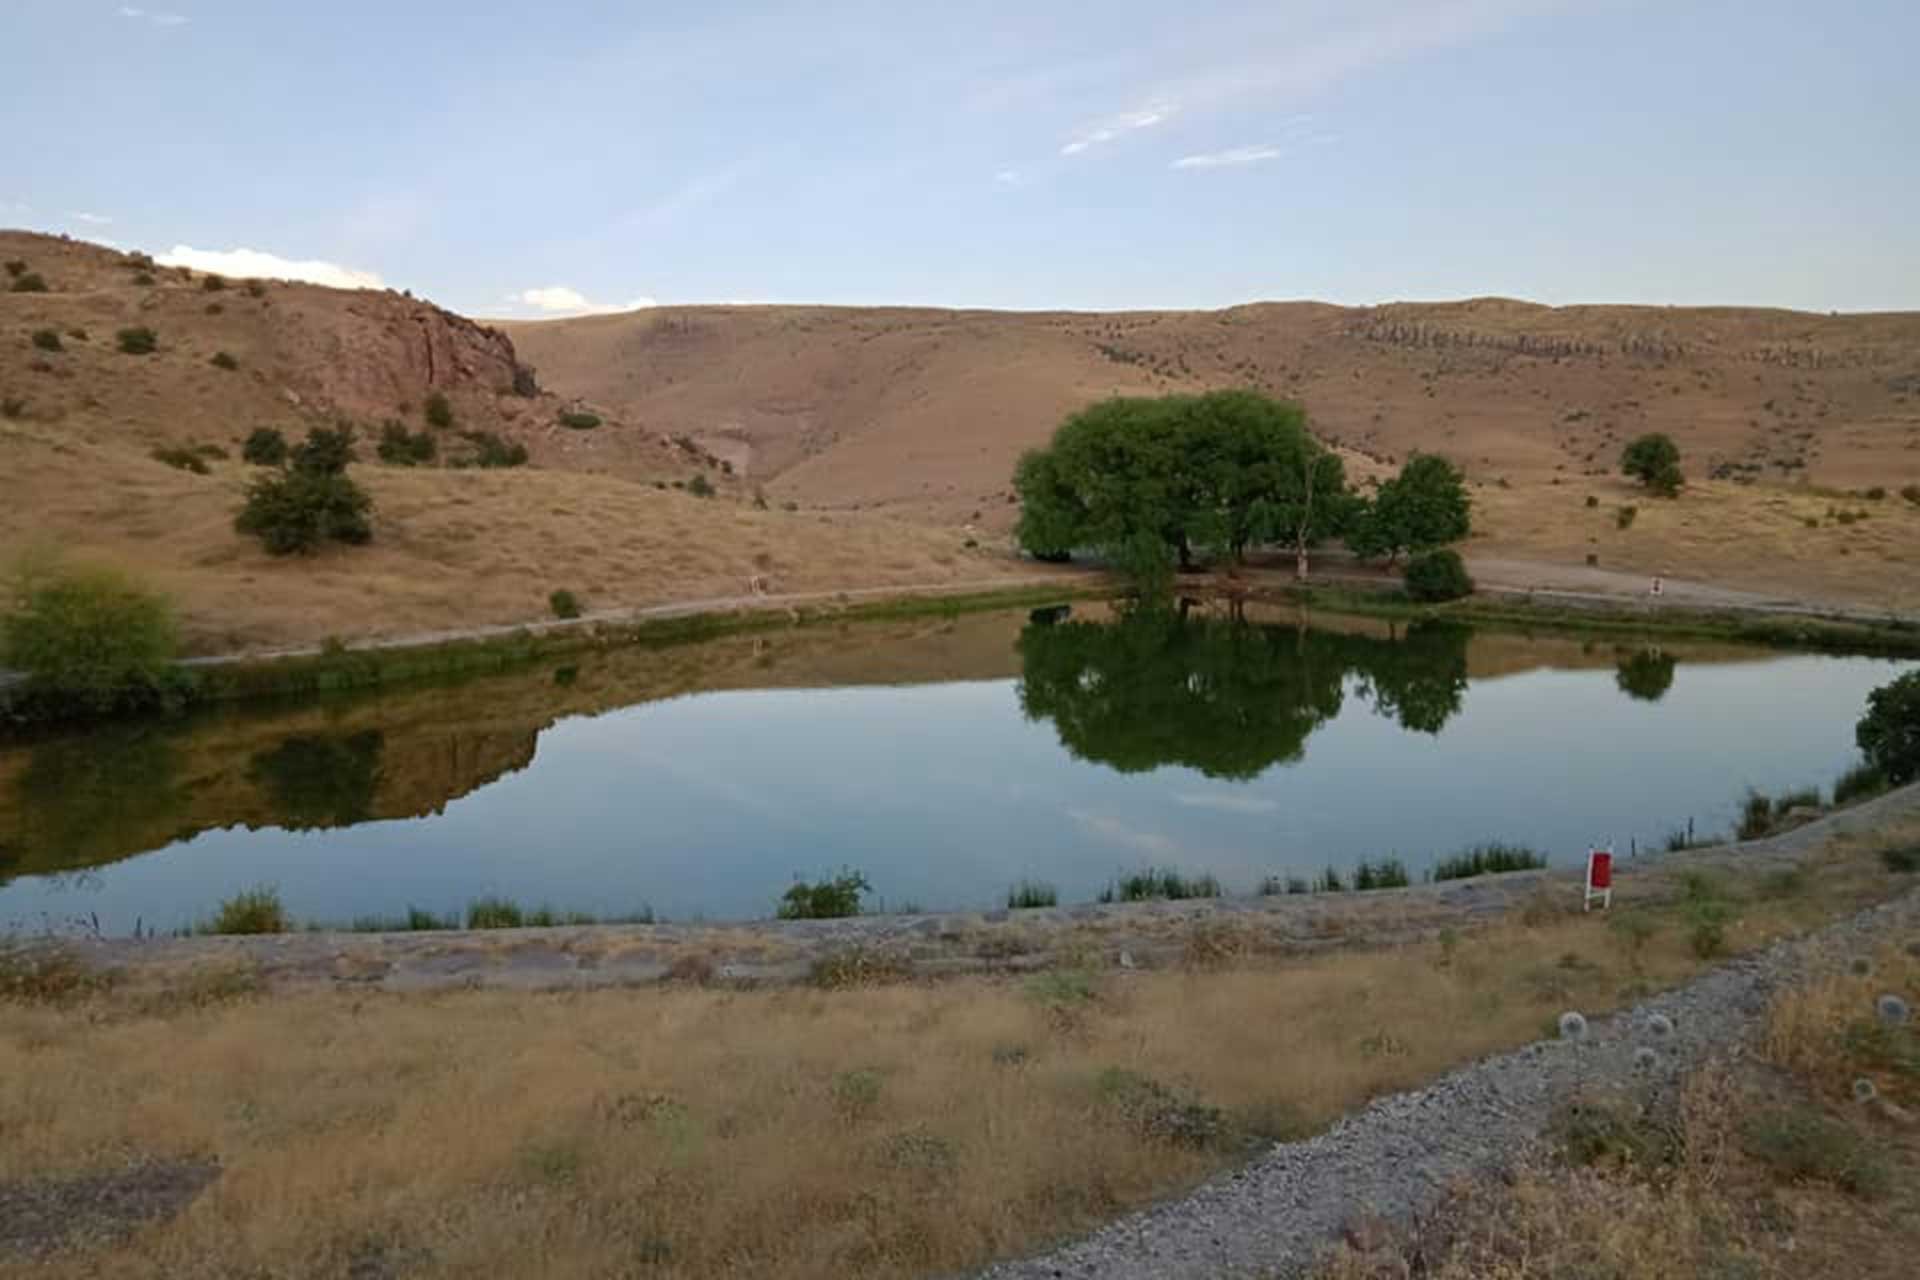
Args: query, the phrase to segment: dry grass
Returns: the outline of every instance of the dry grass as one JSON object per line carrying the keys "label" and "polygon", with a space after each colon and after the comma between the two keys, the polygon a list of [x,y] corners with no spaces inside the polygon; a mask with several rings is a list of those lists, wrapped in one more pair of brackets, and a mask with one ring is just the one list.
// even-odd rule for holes
{"label": "dry grass", "polygon": [[[1443,942],[1282,962],[1260,959],[1228,933],[1195,934],[1188,968],[1154,972],[1057,972],[1031,979],[871,984],[882,971],[839,973],[845,987],[737,990],[679,984],[641,990],[539,995],[493,992],[406,996],[306,991],[256,999],[257,985],[222,973],[170,998],[138,972],[112,992],[61,1004],[8,1005],[0,1056],[0,1181],[77,1175],[131,1158],[220,1161],[223,1177],[186,1213],[104,1252],[60,1260],[37,1273],[48,1277],[341,1270],[370,1250],[411,1260],[409,1274],[616,1275],[644,1256],[677,1276],[925,1275],[1023,1251],[1191,1183],[1269,1137],[1312,1130],[1374,1094],[1416,1084],[1459,1062],[1535,1038],[1568,1005],[1596,1013],[1698,971],[1678,906],[1638,905],[1658,926],[1636,951],[1604,919],[1555,910]],[[1864,840],[1838,845],[1794,897],[1767,896],[1733,876],[1734,945],[1752,945],[1902,887]]]}
{"label": "dry grass", "polygon": [[1572,1275],[1658,1280],[1681,1276],[1792,1278],[1837,1275],[1871,1278],[1909,1277],[1920,1240],[1920,1128],[1911,1112],[1886,1100],[1855,1101],[1851,1085],[1864,1068],[1848,1029],[1873,1016],[1873,999],[1889,990],[1920,998],[1920,958],[1901,945],[1883,947],[1870,973],[1835,976],[1792,990],[1775,1000],[1763,1035],[1765,1054],[1785,1075],[1750,1059],[1710,1064],[1686,1082],[1675,1107],[1650,1121],[1667,1129],[1666,1159],[1569,1168],[1559,1164],[1529,1169],[1509,1188],[1466,1186],[1416,1229],[1401,1236],[1344,1245],[1323,1271],[1321,1280],[1397,1280],[1415,1274],[1435,1280],[1541,1280]]}

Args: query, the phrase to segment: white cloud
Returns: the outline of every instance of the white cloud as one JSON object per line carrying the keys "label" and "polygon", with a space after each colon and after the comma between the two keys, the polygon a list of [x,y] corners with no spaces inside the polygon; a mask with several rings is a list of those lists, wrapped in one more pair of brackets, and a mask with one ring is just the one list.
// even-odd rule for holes
{"label": "white cloud", "polygon": [[255,277],[299,281],[342,289],[384,289],[386,285],[380,276],[374,273],[320,260],[291,260],[271,253],[245,248],[224,251],[196,249],[185,245],[178,245],[155,260],[162,265],[184,267],[195,270],[242,278]]}
{"label": "white cloud", "polygon": [[1085,127],[1060,148],[1060,154],[1069,156],[1082,153],[1094,147],[1111,142],[1125,135],[1162,124],[1178,112],[1178,104],[1170,100],[1160,100],[1140,109],[1113,116]]}
{"label": "white cloud", "polygon": [[1223,812],[1264,815],[1279,812],[1280,806],[1278,802],[1268,798],[1225,792],[1182,792],[1174,794],[1173,799],[1183,806],[1216,810]]}
{"label": "white cloud", "polygon": [[1021,181],[1021,174],[1015,169],[1004,169],[995,173],[993,179],[996,184],[1007,186],[1019,185]]}
{"label": "white cloud", "polygon": [[166,27],[185,25],[190,21],[186,16],[175,13],[168,12],[152,15],[152,20],[156,25]]}
{"label": "white cloud", "polygon": [[1279,158],[1285,153],[1281,148],[1269,145],[1256,145],[1233,148],[1217,152],[1195,154],[1182,157],[1172,162],[1170,167],[1177,169],[1205,169],[1245,166]]}
{"label": "white cloud", "polygon": [[99,226],[110,225],[113,221],[112,217],[88,212],[76,211],[71,215],[74,220],[90,225]]}
{"label": "white cloud", "polygon": [[623,304],[595,303],[572,287],[556,286],[527,289],[510,299],[549,316],[571,316],[609,314],[650,308],[656,305],[655,299],[643,296]]}
{"label": "white cloud", "polygon": [[125,19],[148,22],[158,27],[175,27],[187,24],[191,19],[178,13],[166,11],[149,11],[142,8],[130,6],[120,6],[116,11],[118,16]]}

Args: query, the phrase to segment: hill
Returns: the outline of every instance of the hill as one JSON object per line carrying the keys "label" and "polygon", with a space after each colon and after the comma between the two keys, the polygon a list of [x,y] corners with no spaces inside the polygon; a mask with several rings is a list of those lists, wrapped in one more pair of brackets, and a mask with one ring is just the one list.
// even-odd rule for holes
{"label": "hill", "polygon": [[[203,653],[318,641],[328,636],[393,635],[544,617],[549,592],[565,586],[595,608],[746,594],[756,578],[770,591],[973,580],[1027,571],[1013,561],[966,548],[959,534],[842,513],[756,509],[719,459],[608,412],[596,429],[574,430],[560,423],[569,403],[535,385],[506,335],[397,292],[335,290],[281,281],[222,281],[97,246],[24,232],[0,232],[0,292],[0,469],[8,501],[0,509],[0,564],[36,545],[124,565],[180,602],[190,647]],[[240,443],[257,426],[279,426],[289,438],[344,417],[363,428],[357,477],[376,497],[374,544],[279,560],[234,533],[231,521],[254,469],[239,461]],[[436,434],[442,466],[379,466],[373,444],[386,419],[423,431],[429,396],[446,396],[454,423]],[[466,468],[478,433],[527,446],[532,465],[513,469]],[[153,353],[125,354],[116,335],[135,327],[153,331]],[[163,449],[197,450],[204,474],[155,459]],[[697,473],[718,492],[709,500],[680,491]],[[14,291],[9,282],[37,276],[46,291]]]}
{"label": "hill", "polygon": [[[1902,564],[1920,549],[1920,508],[1896,495],[1920,479],[1920,312],[1834,316],[1745,308],[1550,307],[1491,298],[1349,309],[1316,303],[1263,303],[1214,312],[1040,313],[808,307],[682,307],[502,326],[545,382],[662,434],[695,440],[775,498],[1001,532],[1015,517],[1008,481],[1014,460],[1074,409],[1103,396],[1254,386],[1304,403],[1319,435],[1346,450],[1356,475],[1377,474],[1417,448],[1449,454],[1474,480],[1481,530],[1470,552],[1512,560],[1684,575],[1822,601],[1920,605],[1920,587]],[[1615,473],[1622,444],[1644,431],[1667,431],[1681,443],[1693,487],[1680,503],[1645,502]],[[1878,501],[1852,495],[1878,488],[1889,495]]]}

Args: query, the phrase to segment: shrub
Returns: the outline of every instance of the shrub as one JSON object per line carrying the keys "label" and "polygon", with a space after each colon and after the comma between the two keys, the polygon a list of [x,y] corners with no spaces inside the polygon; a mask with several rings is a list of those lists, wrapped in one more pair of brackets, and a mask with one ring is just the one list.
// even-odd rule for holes
{"label": "shrub", "polygon": [[1376,863],[1362,859],[1354,871],[1353,884],[1355,891],[1366,891],[1405,887],[1410,884],[1410,879],[1403,863],[1398,858],[1385,858]]}
{"label": "shrub", "polygon": [[144,287],[150,287],[156,285],[156,278],[148,272],[138,272],[132,278],[132,283],[137,286]]}
{"label": "shrub", "polygon": [[1856,726],[1856,740],[1868,763],[1880,773],[1888,784],[1898,786],[1920,777],[1920,671],[1912,671],[1873,691],[1868,697],[1868,709]]}
{"label": "shrub", "polygon": [[603,424],[599,415],[584,411],[563,411],[559,416],[559,423],[566,428],[577,430],[592,430]]}
{"label": "shrub", "polygon": [[238,894],[221,902],[213,916],[196,927],[196,932],[205,934],[244,935],[275,934],[288,932],[290,922],[276,889],[270,886],[262,886]]}
{"label": "shrub", "polygon": [[27,262],[17,259],[6,261],[4,267],[7,274],[10,278],[17,279],[27,271]]}
{"label": "shrub", "polygon": [[235,357],[224,351],[218,351],[211,357],[210,362],[214,367],[230,372],[238,370],[239,364]]}
{"label": "shrub", "polygon": [[42,276],[33,272],[26,272],[15,277],[10,286],[10,291],[16,293],[44,293],[49,291],[49,287]]}
{"label": "shrub", "polygon": [[111,986],[115,979],[110,971],[98,970],[81,958],[68,946],[43,942],[16,942],[0,935],[0,1000],[28,1004],[59,1004],[83,998]]}
{"label": "shrub", "polygon": [[33,346],[38,349],[51,352],[58,352],[63,350],[63,343],[59,331],[52,329],[39,329],[32,334],[31,341]]}
{"label": "shrub", "polygon": [[24,398],[14,397],[0,398],[0,417],[10,420],[16,420],[23,416],[27,403]]}
{"label": "shrub", "polygon": [[424,417],[428,425],[437,429],[446,429],[453,426],[455,419],[451,404],[445,394],[435,390],[427,397],[424,407]]}
{"label": "shrub", "polygon": [[1773,830],[1775,816],[1772,801],[1765,794],[1750,788],[1742,801],[1740,817],[1736,830],[1737,838],[1744,841],[1763,838]]}
{"label": "shrub", "polygon": [[1600,498],[1596,495],[1588,495],[1585,500],[1585,505],[1590,509],[1597,508],[1600,504]]}
{"label": "shrub", "polygon": [[1881,861],[1890,871],[1902,874],[1909,874],[1920,870],[1920,845],[1911,846],[1891,847],[1881,851]]}
{"label": "shrub", "polygon": [[1488,842],[1440,859],[1432,869],[1431,880],[1438,881],[1470,878],[1484,875],[1545,868],[1548,864],[1545,856],[1528,847],[1497,842]]}
{"label": "shrub", "polygon": [[410,433],[400,421],[389,419],[383,424],[381,437],[377,447],[377,453],[382,462],[392,465],[411,466],[432,462],[437,454],[437,440],[428,430]]}
{"label": "shrub", "polygon": [[1640,480],[1651,491],[1667,496],[1677,492],[1682,479],[1679,467],[1681,455],[1672,438],[1664,433],[1648,433],[1637,438],[1627,445],[1621,456],[1621,467],[1624,474]]}
{"label": "shrub", "polygon": [[1408,595],[1418,602],[1439,602],[1457,599],[1473,594],[1474,585],[1459,554],[1448,547],[1417,553],[1408,562],[1404,571],[1404,580]]}
{"label": "shrub", "polygon": [[1877,767],[1864,761],[1848,769],[1835,781],[1832,791],[1833,803],[1837,806],[1868,798],[1882,793],[1888,789],[1887,780]]}
{"label": "shrub", "polygon": [[289,470],[255,480],[235,524],[237,531],[258,536],[268,551],[277,555],[311,551],[328,540],[362,545],[371,539],[371,498],[344,473],[355,455],[351,425],[334,428],[313,428],[305,441],[291,450]]}
{"label": "shrub", "polygon": [[1743,1127],[1742,1144],[1751,1156],[1772,1168],[1781,1179],[1793,1182],[1824,1182],[1861,1196],[1878,1196],[1887,1190],[1891,1179],[1882,1158],[1849,1127],[1825,1117],[1811,1107],[1805,1105],[1763,1112],[1750,1118]]}
{"label": "shrub", "polygon": [[870,890],[871,886],[864,874],[850,869],[843,869],[839,875],[812,883],[798,878],[784,893],[775,912],[779,919],[821,919],[851,917],[860,914],[862,895]]}
{"label": "shrub", "polygon": [[225,290],[227,286],[226,281],[220,275],[210,273],[202,279],[202,289],[207,292],[220,292]]}
{"label": "shrub", "polygon": [[181,447],[160,447],[151,451],[150,456],[155,460],[177,469],[185,470],[198,474],[208,474],[209,469],[204,459],[194,450]]}
{"label": "shrub", "polygon": [[525,924],[525,917],[519,905],[510,900],[497,897],[483,897],[470,903],[466,911],[465,928],[472,930],[518,928]]}
{"label": "shrub", "polygon": [[549,599],[550,608],[556,618],[567,620],[575,619],[581,616],[582,608],[579,601],[571,591],[564,589],[559,589],[552,592]]}
{"label": "shrub", "polygon": [[474,446],[474,452],[459,465],[476,466],[484,469],[516,467],[527,463],[529,455],[523,443],[507,441],[495,433],[471,431],[462,433],[464,439]]}
{"label": "shrub", "polygon": [[1900,495],[1909,502],[1920,506],[1920,485],[1910,484],[1900,489]]}
{"label": "shrub", "polygon": [[704,498],[713,496],[715,489],[703,473],[696,473],[687,484],[687,490],[696,496]]}
{"label": "shrub", "polygon": [[1009,909],[1051,908],[1058,905],[1057,889],[1051,884],[1030,880],[1021,880],[1008,891],[1007,904]]}
{"label": "shrub", "polygon": [[1210,874],[1189,877],[1171,869],[1148,868],[1143,871],[1121,877],[1116,884],[1109,885],[1100,895],[1100,902],[1129,902],[1153,900],[1180,900],[1220,897],[1222,892],[1219,881]]}
{"label": "shrub", "polygon": [[1616,527],[1620,530],[1624,531],[1631,528],[1637,517],[1638,506],[1628,504],[1620,507],[1616,510]]}
{"label": "shrub", "polygon": [[8,611],[0,620],[0,664],[25,673],[31,691],[60,705],[96,713],[155,701],[171,689],[179,640],[171,606],[163,597],[143,589],[117,571],[99,567],[66,567],[43,561],[27,561],[14,572]]}
{"label": "shrub", "polygon": [[131,327],[119,330],[117,334],[118,349],[123,353],[133,355],[144,355],[153,353],[157,348],[157,334],[149,327]]}
{"label": "shrub", "polygon": [[320,474],[340,474],[353,462],[358,460],[355,444],[355,428],[344,422],[334,428],[312,428],[304,441],[290,449],[290,463],[294,470]]}
{"label": "shrub", "polygon": [[1877,485],[1867,489],[1864,496],[1870,500],[1879,501],[1884,500],[1887,496],[1887,490],[1882,486]]}
{"label": "shrub", "polygon": [[253,465],[279,466],[285,464],[288,454],[288,447],[284,437],[278,429],[267,427],[258,427],[251,432],[244,443],[242,451],[243,460]]}

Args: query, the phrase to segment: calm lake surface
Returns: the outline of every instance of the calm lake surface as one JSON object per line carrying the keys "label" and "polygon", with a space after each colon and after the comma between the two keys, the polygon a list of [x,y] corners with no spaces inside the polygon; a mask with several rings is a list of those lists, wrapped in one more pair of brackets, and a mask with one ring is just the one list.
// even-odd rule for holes
{"label": "calm lake surface", "polygon": [[1856,758],[1851,732],[1869,691],[1915,664],[1691,645],[1599,640],[1274,613],[1241,623],[1214,615],[1116,620],[1104,605],[826,628],[586,656],[564,665],[434,687],[242,709],[0,747],[0,927],[183,928],[240,889],[273,884],[298,919],[336,922],[419,907],[446,914],[485,894],[611,916],[649,907],[669,919],[766,917],[791,879],[858,867],[873,883],[869,907],[992,908],[1023,877],[1057,885],[1062,902],[1090,900],[1117,874],[1151,865],[1217,874],[1230,892],[1250,892],[1265,874],[1306,874],[1392,853],[1419,875],[1435,857],[1486,839],[1523,842],[1573,862],[1591,841],[1656,844],[1692,820],[1701,834],[1728,829],[1743,789],[1827,785]]}

